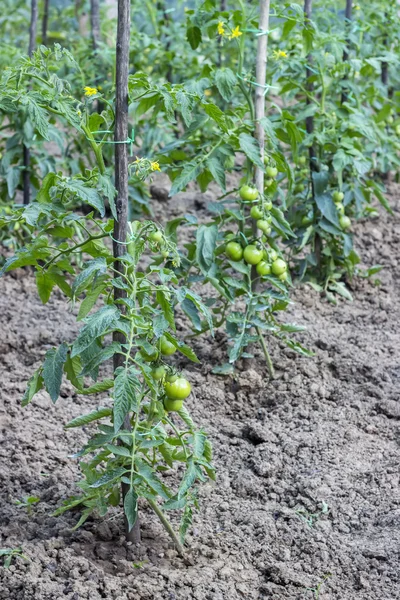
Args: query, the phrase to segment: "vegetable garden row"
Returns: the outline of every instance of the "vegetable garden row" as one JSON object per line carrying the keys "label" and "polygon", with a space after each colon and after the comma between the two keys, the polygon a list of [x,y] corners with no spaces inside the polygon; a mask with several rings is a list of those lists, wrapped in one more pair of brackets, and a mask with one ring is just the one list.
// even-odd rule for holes
{"label": "vegetable garden row", "polygon": [[[67,429],[98,422],[98,428],[79,453],[82,476],[79,494],[65,501],[56,514],[78,507],[81,513],[77,528],[93,513],[104,516],[110,507],[123,506],[127,539],[140,541],[139,500],[149,504],[183,556],[184,539],[198,504],[197,485],[215,477],[211,444],[204,431],[196,426],[184,404],[192,385],[173,364],[176,352],[197,363],[190,339],[222,329],[226,332],[226,362],[213,369],[216,374],[231,376],[239,359],[250,357],[255,344],[262,349],[270,379],[275,378],[269,348],[272,337],[307,358],[314,351],[297,341],[303,326],[286,322],[285,315],[295,286],[307,284],[331,303],[351,301],[352,280],[374,276],[381,268],[379,264],[362,268],[352,227],[356,219],[379,218],[378,204],[391,213],[385,193],[386,178],[398,175],[400,140],[399,87],[399,24],[397,2],[342,3],[305,0],[304,6],[292,3],[209,0],[184,7],[184,2],[146,2],[140,7],[128,0],[118,0],[118,18],[110,18],[107,6],[91,0],[90,5],[31,1],[17,2],[14,17],[1,19],[0,148],[0,239],[4,255],[2,274],[25,266],[34,271],[40,300],[45,304],[58,287],[82,324],[78,337],[48,350],[43,363],[32,375],[21,403],[26,407],[43,388],[56,403],[65,376],[81,395],[108,393],[113,403],[72,420]],[[154,220],[148,183],[161,171],[171,179],[170,197],[191,186],[219,188],[218,201],[209,203],[207,221],[185,213],[163,226]],[[172,510],[183,511],[179,532],[174,531],[167,514]],[[180,476],[178,487],[168,487],[164,475],[172,470]],[[184,319],[192,332],[182,340],[176,324]],[[180,246],[179,231],[190,230],[190,241]],[[88,23],[81,15],[88,8]]]}

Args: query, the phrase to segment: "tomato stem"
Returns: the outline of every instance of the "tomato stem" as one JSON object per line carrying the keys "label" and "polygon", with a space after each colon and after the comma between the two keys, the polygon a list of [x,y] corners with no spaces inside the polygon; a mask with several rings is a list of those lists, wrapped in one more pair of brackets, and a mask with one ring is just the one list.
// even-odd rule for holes
{"label": "tomato stem", "polygon": [[167,518],[164,513],[155,501],[149,498],[146,498],[153,510],[159,518],[162,524],[167,532],[170,536],[174,543],[176,549],[178,553],[181,557],[184,557],[184,549],[177,536],[171,524]]}
{"label": "tomato stem", "polygon": [[259,337],[259,340],[261,344],[265,358],[270,378],[271,379],[275,379],[275,373],[272,361],[266,344],[265,340],[259,327],[256,327],[256,330]]}

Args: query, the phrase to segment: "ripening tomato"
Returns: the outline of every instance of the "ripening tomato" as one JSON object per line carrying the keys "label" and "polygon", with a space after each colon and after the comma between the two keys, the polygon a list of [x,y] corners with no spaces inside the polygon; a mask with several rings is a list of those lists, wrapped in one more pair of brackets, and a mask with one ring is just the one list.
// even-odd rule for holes
{"label": "ripening tomato", "polygon": [[256,265],[256,270],[258,274],[258,275],[262,276],[269,275],[271,272],[271,268],[269,264],[265,261],[263,260]]}
{"label": "ripening tomato", "polygon": [[188,380],[182,377],[178,377],[175,381],[171,382],[167,381],[164,385],[165,394],[169,399],[174,400],[184,400],[190,395],[191,391],[191,386]]}
{"label": "ripening tomato", "polygon": [[244,185],[240,188],[239,193],[240,197],[245,201],[254,201],[258,199],[259,195],[258,191],[255,187],[247,185]]}
{"label": "ripening tomato", "polygon": [[278,276],[285,272],[287,269],[287,265],[285,261],[281,259],[278,258],[273,262],[271,266],[271,270],[274,275]]}
{"label": "ripening tomato", "polygon": [[248,264],[255,265],[259,263],[262,260],[263,256],[263,251],[256,246],[254,245],[249,245],[245,247],[243,254],[244,259]]}
{"label": "ripening tomato", "polygon": [[243,250],[240,244],[236,242],[229,242],[226,246],[225,250],[226,254],[232,261],[236,262],[241,260],[243,256]]}
{"label": "ripening tomato", "polygon": [[161,336],[160,341],[160,348],[161,354],[168,356],[172,355],[176,350],[176,348],[174,344],[168,340],[165,336]]}

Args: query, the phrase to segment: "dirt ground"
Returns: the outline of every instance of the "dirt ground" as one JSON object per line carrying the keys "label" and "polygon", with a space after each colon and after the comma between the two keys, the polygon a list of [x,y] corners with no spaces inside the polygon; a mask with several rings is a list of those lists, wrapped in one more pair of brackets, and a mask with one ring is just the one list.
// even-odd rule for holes
{"label": "dirt ground", "polygon": [[[146,508],[141,506],[143,544],[139,549],[124,543],[120,510],[103,520],[90,520],[77,532],[70,531],[79,516],[70,512],[57,519],[50,514],[64,498],[76,492],[77,460],[69,456],[82,446],[89,432],[62,429],[65,422],[107,400],[78,396],[65,384],[61,398],[54,407],[44,392],[24,410],[19,403],[28,378],[49,347],[72,338],[76,325],[62,297],[55,295],[45,307],[38,300],[32,275],[23,270],[0,279],[1,446],[0,491],[0,547],[22,547],[29,560],[15,559],[9,569],[0,568],[0,600],[240,600],[313,600],[394,600],[400,597],[400,497],[399,493],[400,345],[400,215],[398,202],[394,219],[382,212],[381,219],[357,224],[358,246],[364,265],[383,264],[386,268],[379,274],[380,286],[359,278],[353,285],[354,302],[329,305],[310,288],[297,289],[290,319],[308,327],[300,339],[317,353],[313,359],[302,358],[272,342],[271,349],[278,379],[269,383],[261,356],[240,365],[236,375],[224,378],[210,374],[213,366],[224,361],[224,336],[196,341],[196,350],[203,362],[201,366],[182,362],[195,390],[187,402],[196,420],[203,425],[213,440],[218,479],[201,490],[201,510],[188,537],[190,548],[185,562],[178,558],[163,530]],[[193,192],[176,196],[169,204],[169,216],[201,207],[205,197]],[[30,513],[14,501],[30,494],[41,498]],[[400,189],[391,185],[392,205],[396,204]],[[156,203],[160,215],[166,204]]]}

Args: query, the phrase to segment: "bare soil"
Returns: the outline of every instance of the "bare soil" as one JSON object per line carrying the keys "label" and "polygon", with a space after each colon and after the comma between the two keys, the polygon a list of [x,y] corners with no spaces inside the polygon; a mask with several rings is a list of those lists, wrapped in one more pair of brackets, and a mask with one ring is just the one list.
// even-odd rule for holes
{"label": "bare soil", "polygon": [[[241,363],[235,376],[223,378],[210,374],[213,366],[224,361],[224,335],[196,340],[195,344],[202,366],[181,362],[195,388],[187,403],[195,419],[208,431],[214,444],[218,481],[201,489],[201,510],[188,537],[189,549],[186,561],[179,559],[161,527],[143,505],[141,509],[143,544],[138,548],[125,544],[119,509],[103,520],[90,520],[78,531],[70,531],[80,516],[73,512],[54,518],[50,514],[61,501],[77,491],[74,485],[79,473],[77,460],[69,456],[84,444],[89,431],[62,429],[68,420],[108,400],[77,396],[67,384],[55,406],[44,392],[25,410],[19,406],[26,381],[49,347],[72,338],[77,326],[62,296],[54,295],[46,306],[40,304],[31,272],[23,269],[0,279],[1,446],[0,491],[0,547],[21,547],[29,560],[15,559],[9,569],[0,568],[0,600],[240,600],[297,600],[318,598],[322,600],[394,600],[400,597],[400,497],[399,493],[400,345],[400,264],[399,187],[391,186],[395,217],[382,213],[381,218],[356,225],[358,249],[365,265],[382,264],[386,267],[379,275],[380,285],[359,278],[353,285],[354,303],[329,304],[308,287],[296,290],[290,320],[308,326],[300,340],[316,352],[314,359],[303,358],[271,341],[271,352],[277,371],[277,380],[269,382],[261,355]],[[169,216],[201,208],[205,197],[195,192],[177,195],[168,205]],[[16,505],[14,501],[33,494],[41,499],[30,511]],[[159,216],[165,211],[166,203],[155,202]]]}

